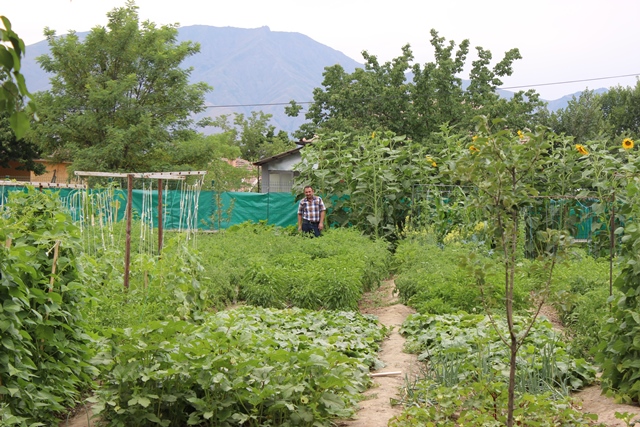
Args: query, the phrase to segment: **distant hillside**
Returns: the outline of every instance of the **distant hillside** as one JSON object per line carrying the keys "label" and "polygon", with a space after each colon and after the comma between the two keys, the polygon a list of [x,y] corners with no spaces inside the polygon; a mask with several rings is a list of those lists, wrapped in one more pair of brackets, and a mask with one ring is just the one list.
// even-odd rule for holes
{"label": "distant hillside", "polygon": [[[312,100],[313,89],[322,85],[324,67],[340,64],[349,74],[362,65],[338,51],[315,41],[300,33],[271,31],[268,27],[253,29],[205,26],[188,26],[179,28],[178,41],[190,40],[200,44],[201,51],[184,62],[185,67],[193,67],[191,82],[205,81],[215,89],[207,95],[208,114],[212,117],[239,112],[249,115],[252,110],[260,110],[273,115],[272,123],[278,130],[282,129],[290,132],[298,128],[304,121],[304,117],[292,118],[284,114],[285,105],[270,106],[265,104],[285,104],[292,100],[303,102]],[[46,40],[27,47],[22,70],[31,93],[49,88],[48,76],[37,64],[34,58],[49,52]],[[233,106],[263,104],[256,107],[229,107],[221,108],[212,106]]]}
{"label": "distant hillside", "polygon": [[[575,97],[577,100],[583,92],[581,91],[575,93],[563,96],[563,97],[552,101],[548,101],[548,109],[551,111],[555,111],[561,109],[563,109],[567,107],[569,101],[570,101]],[[609,90],[605,88],[600,88],[592,91],[596,94],[600,94],[605,93]]]}
{"label": "distant hillside", "polygon": [[[189,40],[200,43],[202,52],[187,59],[183,65],[194,69],[191,75],[191,82],[203,81],[215,88],[206,98],[208,115],[212,117],[239,112],[248,115],[254,110],[260,110],[273,115],[272,123],[278,130],[295,131],[304,121],[304,117],[290,118],[284,114],[284,105],[269,105],[274,104],[286,104],[293,99],[299,102],[311,101],[313,89],[321,86],[325,67],[340,64],[348,73],[363,65],[334,49],[319,43],[300,33],[271,31],[268,27],[248,29],[197,25],[179,28],[179,41]],[[49,76],[39,68],[35,58],[49,51],[46,40],[28,46],[21,70],[25,76],[29,90],[33,92],[45,90],[49,87]],[[554,110],[565,107],[573,95],[578,96],[580,92],[549,102],[549,109]],[[499,95],[508,98],[512,96],[511,92],[499,90]],[[249,104],[261,104],[253,107],[237,107]],[[81,37],[87,33],[78,33]],[[211,128],[208,133],[216,131]]]}

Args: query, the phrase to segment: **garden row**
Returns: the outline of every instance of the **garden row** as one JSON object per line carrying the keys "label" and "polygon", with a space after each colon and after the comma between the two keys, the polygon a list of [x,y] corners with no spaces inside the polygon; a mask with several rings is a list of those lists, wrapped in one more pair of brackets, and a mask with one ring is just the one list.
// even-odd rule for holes
{"label": "garden row", "polygon": [[[416,382],[405,384],[405,410],[389,424],[394,427],[425,426],[497,426],[506,424],[509,374],[509,336],[504,313],[504,267],[484,240],[482,227],[475,227],[475,231],[464,232],[456,231],[444,237],[445,244],[439,243],[437,233],[427,230],[406,233],[395,252],[396,286],[401,299],[419,311],[403,324],[401,331],[407,338],[406,351],[416,353],[425,366],[424,374]],[[520,334],[527,329],[537,308],[536,301],[543,297],[557,309],[567,327],[564,332],[556,330],[544,316],[540,316],[532,326],[518,353],[515,383],[515,421],[521,426],[598,425],[595,414],[583,414],[569,393],[592,383],[597,369],[591,362],[603,342],[594,332],[610,317],[607,301],[609,294],[609,261],[588,256],[577,246],[567,259],[555,267],[554,280],[545,292],[545,268],[538,260],[518,259],[519,273],[513,299],[516,312],[515,329]],[[481,282],[477,278],[477,269],[482,269]]]}
{"label": "garden row", "polygon": [[[355,308],[363,292],[376,286],[388,273],[389,254],[383,241],[375,242],[352,230],[331,230],[320,239],[311,239],[262,225],[244,225],[216,235],[198,236],[197,246],[185,242],[182,235],[167,236],[162,256],[136,251],[131,258],[130,288],[123,288],[123,251],[115,246],[89,247],[56,200],[44,193],[16,193],[5,207],[0,237],[5,243],[0,252],[2,270],[0,324],[0,424],[10,426],[53,425],[90,392],[102,419],[115,426],[329,425],[330,419],[352,415],[358,394],[370,385],[369,369],[378,364],[375,353],[386,332],[375,320],[351,311],[333,310]],[[243,307],[220,310],[240,298],[276,308]],[[90,234],[112,233],[116,241],[122,230],[90,230]],[[287,306],[333,309],[313,311]]]}

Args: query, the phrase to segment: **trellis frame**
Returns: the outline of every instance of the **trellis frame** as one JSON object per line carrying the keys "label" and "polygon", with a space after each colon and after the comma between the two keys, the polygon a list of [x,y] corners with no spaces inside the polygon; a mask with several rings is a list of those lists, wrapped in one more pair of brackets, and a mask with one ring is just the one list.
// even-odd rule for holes
{"label": "trellis frame", "polygon": [[158,179],[158,253],[161,254],[163,242],[162,209],[162,180],[179,180],[183,181],[188,176],[202,176],[206,175],[207,171],[187,171],[165,172],[127,173],[104,172],[88,171],[75,171],[74,174],[79,177],[127,178],[127,195],[126,218],[126,224],[124,280],[124,287],[129,288],[130,264],[131,239],[132,203],[133,195],[133,178],[150,179]]}

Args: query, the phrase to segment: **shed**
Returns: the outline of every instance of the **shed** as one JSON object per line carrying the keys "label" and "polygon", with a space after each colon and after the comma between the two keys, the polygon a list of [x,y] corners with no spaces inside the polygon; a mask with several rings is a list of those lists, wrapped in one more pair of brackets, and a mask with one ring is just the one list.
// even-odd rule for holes
{"label": "shed", "polygon": [[294,166],[301,161],[301,155],[300,151],[303,146],[269,157],[261,159],[252,164],[261,168],[260,178],[261,180],[261,193],[282,192],[290,192],[293,185],[293,178],[298,175],[298,172],[293,170]]}

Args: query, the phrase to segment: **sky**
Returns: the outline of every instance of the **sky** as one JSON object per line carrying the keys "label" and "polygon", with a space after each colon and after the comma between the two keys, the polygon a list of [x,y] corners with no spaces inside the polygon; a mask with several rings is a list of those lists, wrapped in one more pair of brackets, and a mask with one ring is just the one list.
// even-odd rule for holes
{"label": "sky", "polygon": [[[467,78],[476,45],[492,52],[495,64],[511,48],[518,48],[523,59],[514,62],[512,76],[503,78],[502,88],[514,91],[535,88],[543,99],[552,100],[586,89],[617,86],[635,86],[640,72],[640,56],[638,50],[640,39],[640,1],[634,0],[393,0],[326,0],[313,2],[302,0],[136,0],[140,18],[161,25],[169,24],[248,28],[267,26],[273,31],[300,33],[341,52],[359,62],[364,62],[361,52],[365,50],[382,62],[390,61],[401,55],[401,47],[410,43],[416,62],[422,64],[433,61],[430,31],[434,29],[447,40],[458,44],[467,38],[472,48],[467,61],[469,65],[460,78]],[[9,18],[13,28],[28,46],[44,39],[43,30],[47,26],[61,35],[71,30],[82,32],[107,24],[107,13],[115,8],[125,6],[126,0],[4,0],[0,6],[0,14]]]}

